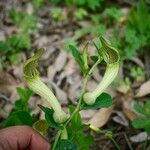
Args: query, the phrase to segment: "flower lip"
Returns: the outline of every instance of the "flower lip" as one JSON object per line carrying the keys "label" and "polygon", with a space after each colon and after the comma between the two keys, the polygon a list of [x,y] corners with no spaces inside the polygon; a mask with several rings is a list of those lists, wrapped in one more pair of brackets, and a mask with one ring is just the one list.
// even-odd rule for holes
{"label": "flower lip", "polygon": [[120,57],[118,51],[113,47],[101,36],[100,35],[100,39],[102,46],[100,49],[101,52],[103,56],[104,60],[107,64],[117,63],[120,59]]}
{"label": "flower lip", "polygon": [[23,73],[25,78],[29,78],[30,79],[34,78],[34,77],[39,75],[39,73],[37,69],[36,68],[36,64],[39,58],[40,58],[44,51],[44,48],[39,48],[41,49],[38,49],[36,53],[33,55],[35,56],[33,56],[26,61],[23,66]]}

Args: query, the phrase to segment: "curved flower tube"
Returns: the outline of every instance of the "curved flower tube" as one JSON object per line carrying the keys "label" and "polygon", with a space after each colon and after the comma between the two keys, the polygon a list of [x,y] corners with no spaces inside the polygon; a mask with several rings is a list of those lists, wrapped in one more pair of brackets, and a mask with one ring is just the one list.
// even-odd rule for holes
{"label": "curved flower tube", "polygon": [[36,68],[36,63],[44,51],[44,49],[42,48],[38,50],[33,57],[30,58],[24,63],[23,70],[25,80],[27,83],[30,89],[45,99],[49,102],[54,111],[53,117],[55,121],[55,122],[59,123],[63,123],[64,122],[68,119],[68,115],[63,111],[60,104],[53,93],[52,92],[41,80],[39,76],[39,73]]}
{"label": "curved flower tube", "polygon": [[111,83],[115,78],[117,76],[119,68],[119,59],[120,59],[118,51],[106,42],[106,40],[102,37],[100,37],[101,42],[102,46],[99,50],[99,54],[101,54],[103,58],[106,63],[107,64],[105,73],[101,81],[93,92],[88,92],[84,94],[83,99],[85,103],[89,105],[93,105],[95,102],[97,97],[104,92],[104,91]]}

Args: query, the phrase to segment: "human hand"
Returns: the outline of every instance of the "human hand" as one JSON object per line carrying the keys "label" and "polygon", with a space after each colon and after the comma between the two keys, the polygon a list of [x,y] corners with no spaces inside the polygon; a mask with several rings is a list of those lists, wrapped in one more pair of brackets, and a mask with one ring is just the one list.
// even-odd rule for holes
{"label": "human hand", "polygon": [[50,149],[50,145],[49,144],[46,140],[30,127],[26,126],[13,126],[15,127],[11,127],[0,130],[0,150],[48,150]]}

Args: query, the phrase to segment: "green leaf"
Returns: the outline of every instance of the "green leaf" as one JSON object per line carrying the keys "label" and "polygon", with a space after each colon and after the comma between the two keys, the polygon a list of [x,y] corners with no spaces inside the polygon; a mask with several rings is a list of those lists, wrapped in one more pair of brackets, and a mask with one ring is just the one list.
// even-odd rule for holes
{"label": "green leaf", "polygon": [[41,106],[43,105],[38,105],[40,108],[45,114],[45,118],[49,126],[53,128],[60,129],[62,130],[63,128],[64,127],[58,124],[54,121],[53,116],[54,111],[51,109],[47,107]]}
{"label": "green leaf", "polygon": [[123,15],[123,14],[120,9],[114,8],[116,7],[112,7],[110,8],[106,8],[106,14],[111,18],[118,21]]}
{"label": "green leaf", "polygon": [[133,107],[134,107],[135,110],[139,113],[144,114],[144,107],[140,104],[137,102],[135,102]]}
{"label": "green leaf", "polygon": [[20,110],[25,111],[29,113],[32,111],[28,104],[24,103],[22,100],[17,100],[15,103],[14,110],[17,111],[22,111]]}
{"label": "green leaf", "polygon": [[45,135],[47,132],[49,126],[48,125],[46,120],[39,120],[33,124],[33,128],[42,135]]}
{"label": "green leaf", "polygon": [[147,135],[150,135],[150,125],[149,125],[145,127],[145,131],[149,134]]}
{"label": "green leaf", "polygon": [[32,95],[32,91],[29,89],[22,89],[24,88],[17,87],[16,90],[17,88],[17,93],[18,93],[22,102],[27,103],[29,99]]}
{"label": "green leaf", "polygon": [[[82,124],[81,117],[79,113],[76,113],[74,117],[72,119],[70,123],[67,127],[67,128],[69,139],[73,139],[71,140],[78,145],[79,149],[84,150],[89,150],[90,145],[93,143],[93,137],[89,135],[87,135],[84,133],[84,129],[88,128],[87,127],[87,126]],[[69,106],[69,109],[72,114],[75,109],[75,107],[73,106]]]}
{"label": "green leaf", "polygon": [[84,150],[90,150],[90,147],[93,143],[94,139],[92,135],[86,135],[84,132],[80,131],[76,133],[73,134],[75,134],[74,139],[77,143],[79,145],[79,149]]}
{"label": "green leaf", "polygon": [[94,55],[95,56],[90,56],[90,57],[95,64],[98,60],[99,59],[98,56]]}
{"label": "green leaf", "polygon": [[68,52],[70,50],[69,45],[74,45],[72,46],[76,47],[77,43],[78,42],[72,39],[66,39],[68,40],[64,40],[64,49]]}
{"label": "green leaf", "polygon": [[56,146],[55,150],[79,150],[77,145],[71,141],[70,140],[66,140],[62,139],[63,140],[59,140]]}
{"label": "green leaf", "polygon": [[150,127],[150,118],[142,117],[144,118],[139,118],[132,121],[132,124],[134,128],[144,128],[148,126]]}
{"label": "green leaf", "polygon": [[[83,127],[80,114],[78,113],[76,113],[73,117],[71,121],[71,127],[75,130],[73,131],[78,131],[83,129]],[[75,107],[71,105],[70,107],[69,105],[69,110],[71,114],[72,114],[75,109]]]}
{"label": "green leaf", "polygon": [[72,54],[76,61],[79,65],[82,72],[85,73],[86,69],[85,71],[84,65],[84,62],[79,52],[76,47],[72,46],[74,45],[69,45],[70,51],[71,49]]}
{"label": "green leaf", "polygon": [[12,112],[4,122],[4,126],[6,127],[18,125],[27,125],[32,126],[32,118],[28,112],[24,111],[18,111],[16,112]]}
{"label": "green leaf", "polygon": [[97,97],[96,102],[92,105],[88,105],[85,103],[84,102],[81,106],[81,109],[93,109],[106,108],[110,107],[112,104],[112,99],[110,95],[106,93],[102,93],[101,95]]}

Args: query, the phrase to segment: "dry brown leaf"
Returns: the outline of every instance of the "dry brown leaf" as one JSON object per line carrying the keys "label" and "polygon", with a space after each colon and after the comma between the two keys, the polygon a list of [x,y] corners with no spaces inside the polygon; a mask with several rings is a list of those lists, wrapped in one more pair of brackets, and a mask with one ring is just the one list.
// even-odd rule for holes
{"label": "dry brown leaf", "polygon": [[61,71],[59,70],[63,69],[64,66],[66,62],[67,58],[67,54],[63,51],[61,51],[56,59],[54,66],[57,71]]}
{"label": "dry brown leaf", "polygon": [[87,123],[87,124],[91,124],[95,126],[100,128],[101,127],[105,125],[109,119],[111,115],[113,110],[113,106],[109,108],[103,108],[97,111],[94,115]]}
{"label": "dry brown leaf", "polygon": [[53,79],[56,73],[56,70],[54,66],[52,65],[53,66],[49,66],[47,70],[47,74],[49,81],[53,81]]}
{"label": "dry brown leaf", "polygon": [[70,81],[70,86],[68,90],[68,96],[72,103],[76,103],[76,99],[77,99],[80,93],[81,79],[81,77],[76,73],[72,74],[72,75],[68,77],[69,83]]}
{"label": "dry brown leaf", "polygon": [[142,84],[140,88],[139,88],[137,93],[135,97],[142,97],[147,95],[150,94],[150,80],[148,80],[148,81]]}
{"label": "dry brown leaf", "polygon": [[130,59],[142,68],[144,69],[145,68],[143,62],[137,57],[132,57],[134,58]]}
{"label": "dry brown leaf", "polygon": [[96,67],[92,75],[94,79],[98,82],[100,82],[102,78],[102,77],[99,72],[98,68]]}
{"label": "dry brown leaf", "polygon": [[[130,136],[130,141],[135,142],[133,143],[137,143],[145,141],[147,138],[147,133],[145,132],[140,132],[142,133],[138,133],[138,134],[131,137]],[[150,135],[148,139],[150,140]]]}
{"label": "dry brown leaf", "polygon": [[127,96],[123,98],[123,109],[122,107],[124,114],[130,119],[128,120],[133,120],[137,118],[138,116],[138,115],[134,110],[132,105],[133,103],[133,99],[131,98],[133,97]]}
{"label": "dry brown leaf", "polygon": [[86,91],[90,91],[90,92],[94,90],[96,88],[97,84],[95,80],[92,79],[88,81],[86,89],[88,90]]}
{"label": "dry brown leaf", "polygon": [[122,112],[118,111],[114,112],[118,115],[112,118],[113,120],[114,121],[122,125],[127,126],[129,125],[129,122],[128,121]]}
{"label": "dry brown leaf", "polygon": [[13,76],[12,77],[9,73],[3,72],[1,70],[0,75],[0,93],[2,93],[7,96],[9,97],[14,90],[16,90],[17,83]]}
{"label": "dry brown leaf", "polygon": [[76,71],[77,65],[75,61],[75,59],[74,61],[71,57],[64,68],[64,72],[66,76],[68,76],[72,74]]}
{"label": "dry brown leaf", "polygon": [[81,109],[80,114],[83,119],[90,119],[96,112],[96,110],[92,110],[88,109],[90,110],[82,110]]}
{"label": "dry brown leaf", "polygon": [[64,91],[59,88],[54,82],[52,82],[53,88],[54,86],[55,92],[57,94],[55,94],[58,99],[59,100],[61,104],[68,104],[67,95]]}

